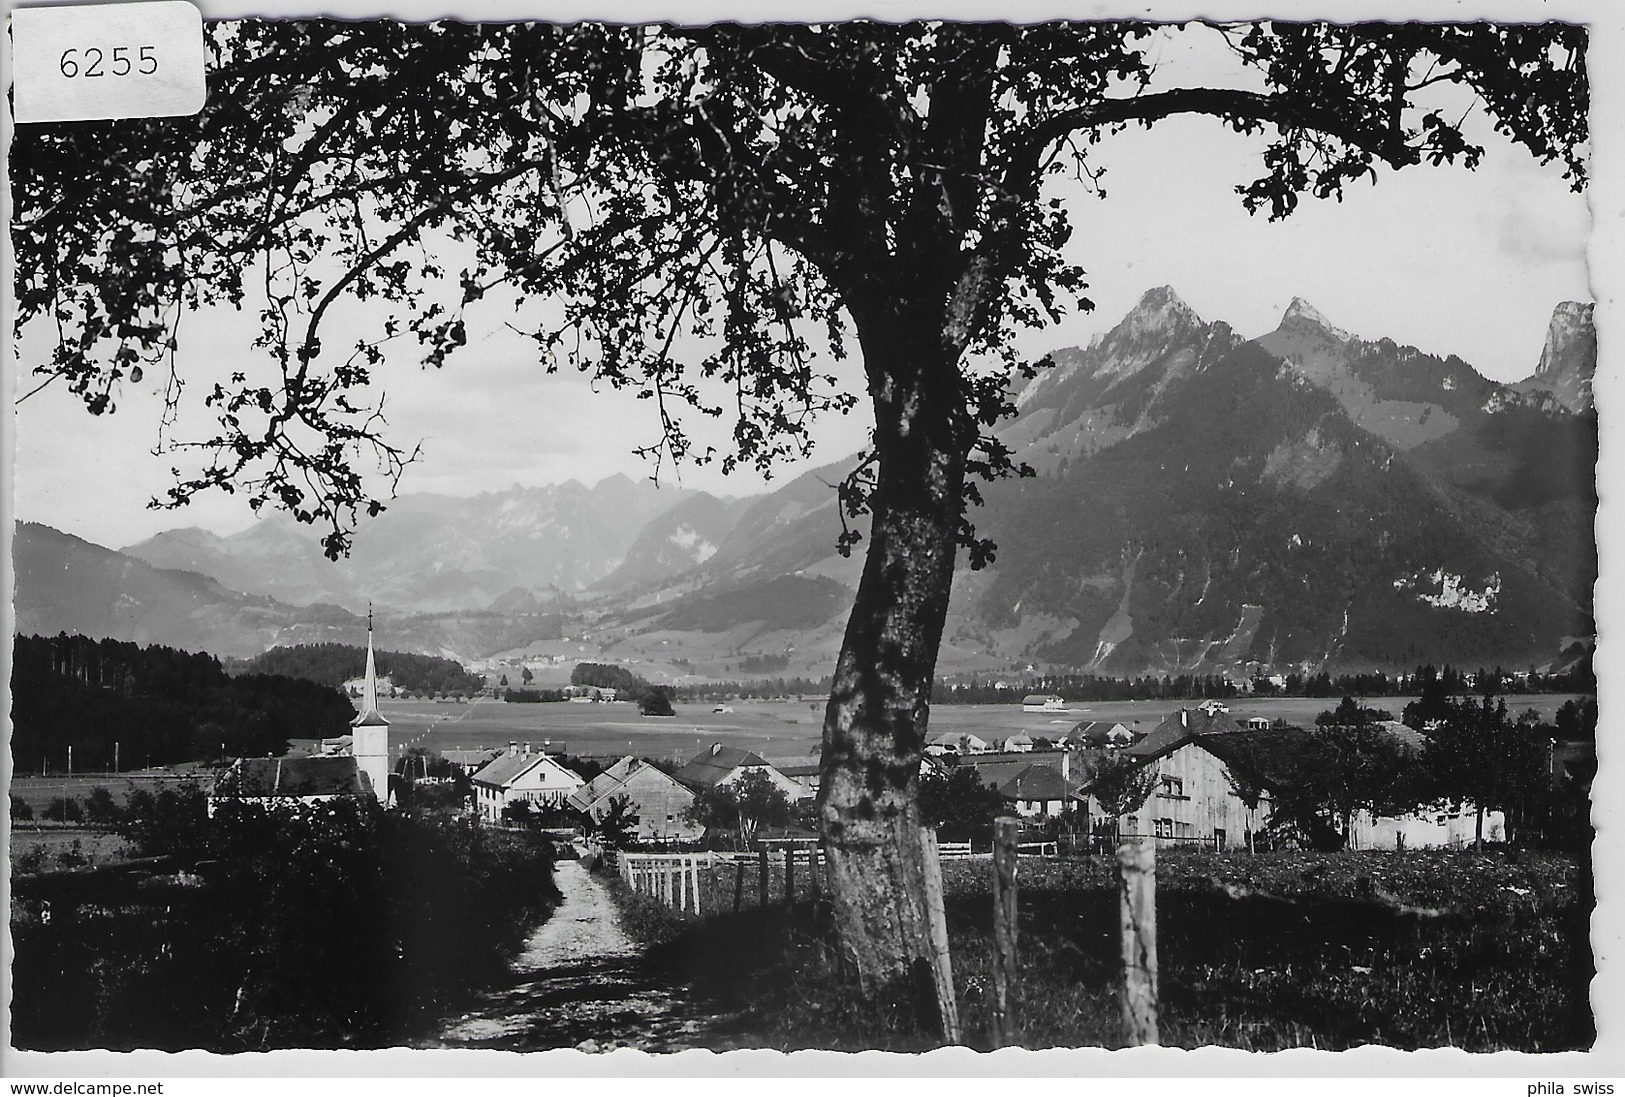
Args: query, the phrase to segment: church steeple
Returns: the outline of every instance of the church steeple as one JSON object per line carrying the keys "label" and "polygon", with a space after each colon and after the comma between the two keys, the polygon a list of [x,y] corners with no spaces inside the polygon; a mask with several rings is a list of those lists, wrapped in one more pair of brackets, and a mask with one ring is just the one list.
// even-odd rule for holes
{"label": "church steeple", "polygon": [[361,710],[352,722],[352,753],[360,769],[367,774],[374,793],[380,802],[387,804],[389,799],[389,751],[388,734],[389,724],[378,709],[377,679],[372,626],[372,610],[369,602],[367,657]]}
{"label": "church steeple", "polygon": [[373,637],[372,609],[369,602],[366,666],[361,711],[352,722],[352,727],[371,726],[379,726],[388,727],[388,722],[378,710],[377,683]]}

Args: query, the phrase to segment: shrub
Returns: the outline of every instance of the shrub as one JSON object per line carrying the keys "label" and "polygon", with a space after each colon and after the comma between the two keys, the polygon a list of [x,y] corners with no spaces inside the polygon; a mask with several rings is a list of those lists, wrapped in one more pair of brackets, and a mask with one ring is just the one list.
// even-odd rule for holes
{"label": "shrub", "polygon": [[43,816],[47,821],[79,823],[83,821],[83,813],[79,800],[72,798],[57,797],[52,799],[44,810]]}

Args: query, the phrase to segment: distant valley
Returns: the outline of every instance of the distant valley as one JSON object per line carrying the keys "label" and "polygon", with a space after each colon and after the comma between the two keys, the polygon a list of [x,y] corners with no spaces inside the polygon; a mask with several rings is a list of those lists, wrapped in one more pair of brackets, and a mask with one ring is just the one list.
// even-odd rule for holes
{"label": "distant valley", "polygon": [[[960,572],[938,672],[997,674],[1028,666],[1117,674],[1407,667],[1419,661],[1548,666],[1593,629],[1596,418],[1590,396],[1597,349],[1588,305],[1558,305],[1542,358],[1529,378],[1509,386],[1486,380],[1462,360],[1343,333],[1306,302],[1295,300],[1273,332],[1247,341],[1221,321],[1203,320],[1166,287],[1150,291],[1120,323],[1086,347],[1058,350],[1014,397],[1018,412],[999,432],[1038,476],[992,484],[973,520],[1000,548],[990,569]],[[354,556],[336,565],[324,560],[315,533],[279,516],[229,538],[182,528],[115,552],[39,526],[19,525],[15,551],[19,632],[74,631],[239,656],[298,642],[358,641],[368,601],[376,603],[389,648],[476,660],[500,654],[638,662],[651,680],[743,676],[744,661],[770,655],[787,676],[829,672],[862,561],[833,551],[841,527],[833,490],[851,461],[803,474],[771,494],[733,499],[612,477],[597,484],[511,489],[466,499],[406,494],[358,532]]]}

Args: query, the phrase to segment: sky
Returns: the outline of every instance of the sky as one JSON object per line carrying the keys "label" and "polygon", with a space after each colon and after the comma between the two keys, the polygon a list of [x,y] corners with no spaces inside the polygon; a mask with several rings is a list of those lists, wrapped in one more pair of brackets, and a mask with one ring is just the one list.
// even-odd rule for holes
{"label": "sky", "polygon": [[[1552,309],[1563,300],[1592,300],[1585,254],[1593,219],[1585,196],[1572,194],[1554,166],[1544,168],[1491,133],[1478,135],[1489,151],[1480,169],[1418,168],[1352,185],[1341,203],[1305,199],[1293,217],[1274,224],[1246,213],[1232,188],[1259,175],[1260,138],[1244,138],[1207,119],[1178,119],[1111,137],[1102,147],[1104,199],[1074,185],[1058,188],[1077,228],[1068,254],[1088,271],[1095,311],[1019,337],[1020,350],[1035,357],[1111,328],[1148,288],[1169,284],[1206,320],[1225,320],[1247,337],[1270,331],[1295,295],[1310,301],[1333,323],[1363,338],[1389,337],[1436,354],[1457,354],[1494,380],[1515,381],[1534,372]],[[471,328],[470,343],[437,372],[400,359],[385,369],[390,440],[407,448],[422,442],[424,457],[402,480],[401,491],[461,495],[577,479],[590,483],[615,472],[646,478],[653,469],[631,452],[657,434],[652,406],[619,393],[597,391],[582,377],[545,374],[526,342],[506,331],[495,314]],[[17,407],[14,513],[110,547],[124,547],[168,528],[192,524],[227,534],[255,521],[241,497],[211,495],[180,511],[150,511],[145,503],[169,486],[172,460],[153,456],[161,408],[159,387],[126,385],[115,415],[91,419],[59,385],[33,395]],[[183,370],[198,378],[248,352],[253,316],[224,313],[190,317],[183,332]],[[862,446],[870,421],[862,404],[847,417],[830,416],[817,428],[818,449],[804,468],[844,457]],[[727,495],[752,494],[770,486],[750,472],[725,477],[713,466],[666,470],[663,480]],[[1211,75],[1212,55],[1185,37],[1160,46],[1167,71]],[[27,365],[49,348],[24,332],[16,394],[28,392]],[[838,367],[844,382],[861,393],[860,367],[853,360]]]}

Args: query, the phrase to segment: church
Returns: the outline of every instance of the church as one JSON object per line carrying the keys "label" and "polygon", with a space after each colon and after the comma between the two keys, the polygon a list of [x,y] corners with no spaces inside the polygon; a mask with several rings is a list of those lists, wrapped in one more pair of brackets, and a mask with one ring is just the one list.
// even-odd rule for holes
{"label": "church", "polygon": [[272,808],[321,803],[343,797],[371,796],[387,807],[390,801],[389,723],[378,709],[379,686],[373,640],[372,616],[369,608],[366,665],[362,686],[360,712],[351,722],[350,752],[304,757],[239,758],[222,774],[209,798],[210,815],[222,801],[252,802]]}

